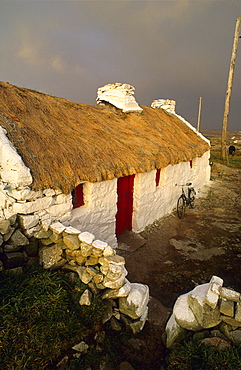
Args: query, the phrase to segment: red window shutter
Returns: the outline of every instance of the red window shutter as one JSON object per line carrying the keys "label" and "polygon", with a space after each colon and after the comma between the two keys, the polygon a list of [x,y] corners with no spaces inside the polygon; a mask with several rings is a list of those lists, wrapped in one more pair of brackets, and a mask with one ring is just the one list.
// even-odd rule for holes
{"label": "red window shutter", "polygon": [[83,188],[83,184],[79,184],[72,192],[72,198],[73,208],[76,208],[81,206],[84,205]]}
{"label": "red window shutter", "polygon": [[159,184],[160,176],[161,169],[157,169],[156,174],[156,186],[160,185]]}
{"label": "red window shutter", "polygon": [[190,168],[192,168],[192,164],[193,166],[192,161],[192,160],[190,160]]}

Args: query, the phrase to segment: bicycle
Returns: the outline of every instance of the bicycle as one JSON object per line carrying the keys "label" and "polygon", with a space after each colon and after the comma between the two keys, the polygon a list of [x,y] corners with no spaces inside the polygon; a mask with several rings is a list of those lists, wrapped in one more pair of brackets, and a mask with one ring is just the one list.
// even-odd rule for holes
{"label": "bicycle", "polygon": [[[188,206],[190,208],[194,208],[194,202],[196,193],[193,187],[191,187],[192,185],[192,183],[188,183],[184,185],[179,185],[182,186],[182,193],[179,197],[177,203],[177,212],[178,216],[180,219],[183,218],[185,212],[185,208]],[[187,197],[184,190],[184,188],[185,186],[188,187],[187,193]]]}

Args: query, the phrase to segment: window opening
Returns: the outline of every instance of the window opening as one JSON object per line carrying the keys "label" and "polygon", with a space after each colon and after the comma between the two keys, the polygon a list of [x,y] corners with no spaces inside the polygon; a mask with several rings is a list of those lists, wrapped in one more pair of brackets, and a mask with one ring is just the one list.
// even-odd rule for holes
{"label": "window opening", "polygon": [[159,184],[160,179],[160,175],[161,169],[157,169],[156,172],[156,186],[160,185]]}
{"label": "window opening", "polygon": [[72,198],[73,208],[76,208],[81,206],[84,205],[83,188],[83,184],[79,184],[74,190],[73,188],[72,194]]}

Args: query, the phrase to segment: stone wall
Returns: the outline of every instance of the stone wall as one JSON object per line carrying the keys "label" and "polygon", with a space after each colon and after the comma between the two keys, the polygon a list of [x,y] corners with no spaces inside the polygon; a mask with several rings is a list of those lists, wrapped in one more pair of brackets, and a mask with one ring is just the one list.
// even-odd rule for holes
{"label": "stone wall", "polygon": [[70,226],[68,228],[59,222],[52,223],[47,231],[42,228],[34,232],[34,237],[27,237],[21,229],[22,216],[13,215],[9,219],[0,221],[0,270],[14,269],[21,270],[23,265],[31,262],[31,259],[38,260],[44,269],[52,269],[75,273],[79,278],[87,287],[80,299],[80,305],[90,305],[94,294],[100,294],[103,299],[110,300],[109,310],[106,313],[106,321],[114,315],[117,320],[124,314],[127,321],[134,334],[143,329],[148,314],[149,289],[147,285],[135,283],[130,283],[126,278],[127,274],[124,258],[116,254],[114,249],[110,247],[107,243],[100,240],[96,240],[94,235],[88,232],[82,232]]}
{"label": "stone wall", "polygon": [[[178,297],[173,308],[173,312],[166,325],[166,344],[169,349],[175,343],[183,340],[189,331],[198,332],[209,329],[211,334],[222,338],[223,336],[229,341],[235,344],[241,344],[241,294],[229,288],[223,287],[223,280],[217,276],[213,276],[209,283],[198,285],[191,291]],[[216,333],[212,333],[214,328]]]}

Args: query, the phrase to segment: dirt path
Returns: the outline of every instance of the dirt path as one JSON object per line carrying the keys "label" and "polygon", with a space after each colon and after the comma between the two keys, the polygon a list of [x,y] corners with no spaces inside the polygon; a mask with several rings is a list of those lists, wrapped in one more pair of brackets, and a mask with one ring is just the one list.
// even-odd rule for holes
{"label": "dirt path", "polygon": [[196,285],[208,282],[213,274],[219,276],[224,279],[224,285],[241,291],[241,170],[234,170],[227,168],[214,166],[210,184],[196,201],[195,209],[187,209],[184,219],[178,219],[175,211],[146,229],[141,235],[147,240],[146,244],[134,252],[120,250],[116,251],[125,258],[128,274],[127,278],[132,282],[146,283],[150,288],[150,295],[158,300],[166,307],[171,308],[179,295],[193,289]]}

